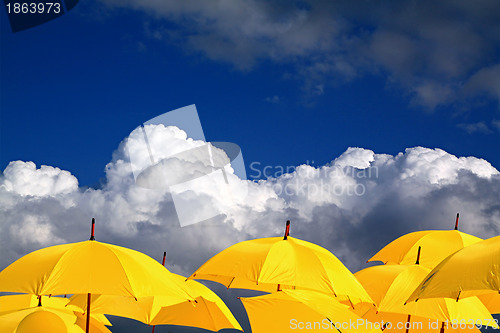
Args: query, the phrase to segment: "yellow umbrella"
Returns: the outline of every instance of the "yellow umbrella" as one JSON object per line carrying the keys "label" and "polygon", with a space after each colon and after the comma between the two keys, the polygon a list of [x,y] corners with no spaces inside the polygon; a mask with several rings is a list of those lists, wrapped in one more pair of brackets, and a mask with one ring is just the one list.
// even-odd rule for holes
{"label": "yellow umbrella", "polygon": [[68,330],[65,323],[59,316],[52,312],[41,309],[37,309],[36,311],[30,313],[20,320],[17,324],[12,327],[4,327],[2,331],[5,332],[28,333],[43,333],[47,332],[56,333],[66,333]]}
{"label": "yellow umbrella", "polygon": [[185,283],[196,297],[195,302],[183,302],[166,309],[161,309],[153,322],[155,325],[168,323],[174,325],[191,326],[203,328],[214,331],[218,331],[224,328],[242,329],[238,322],[234,317],[229,309],[219,296],[207,287],[197,281],[191,280],[186,280],[185,276],[175,275],[181,283]]}
{"label": "yellow umbrella", "polygon": [[222,284],[229,288],[242,288],[270,292],[288,289],[304,289],[315,290],[336,295],[353,303],[366,302],[373,303],[367,293],[349,270],[329,251],[315,244],[288,236],[289,228],[289,221],[287,221],[287,230],[283,238],[277,237],[257,239],[238,243],[222,251],[210,259],[191,275],[189,279],[198,279],[211,280]]}
{"label": "yellow umbrella", "polygon": [[459,215],[457,215],[455,230],[430,230],[414,232],[401,236],[384,247],[371,258],[367,261],[381,261],[385,264],[397,264],[406,265],[414,263],[419,247],[426,249],[425,253],[420,257],[420,265],[427,267],[432,269],[444,259],[451,254],[467,246],[481,241],[483,239],[458,231],[458,221]]}
{"label": "yellow umbrella", "polygon": [[[15,311],[22,309],[37,307],[50,308],[58,310],[64,310],[72,312],[77,312],[84,313],[83,308],[70,304],[70,300],[67,298],[58,297],[40,296],[25,294],[18,294],[16,295],[8,295],[0,297],[0,313],[3,313]],[[107,326],[111,326],[111,324],[105,316],[104,314],[92,314],[92,318]]]}
{"label": "yellow umbrella", "polygon": [[185,302],[181,303],[161,309],[152,322],[152,324],[157,325],[165,324],[172,325],[187,326],[201,328],[212,331],[218,331],[222,329],[233,329],[242,330],[241,326],[232,315],[229,309],[225,306],[221,309],[221,305],[216,302],[210,301],[203,297],[197,297],[194,302]]}
{"label": "yellow umbrella", "polygon": [[299,331],[310,332],[315,332],[338,331],[346,333],[356,333],[381,332],[380,328],[368,321],[361,318],[350,310],[348,306],[339,302],[332,296],[319,292],[308,290],[294,290],[284,289],[284,290],[261,296],[248,298],[241,298],[243,304],[247,312],[253,333],[283,332],[295,332]]}
{"label": "yellow umbrella", "polygon": [[[92,312],[112,315],[130,318],[137,320],[149,325],[175,325],[196,327],[214,331],[218,331],[222,329],[234,329],[243,330],[239,324],[225,304],[218,296],[207,287],[196,281],[190,280],[186,281],[185,277],[174,274],[175,278],[183,285],[190,290],[191,295],[197,298],[193,301],[180,302],[171,298],[159,296],[148,296],[135,299],[131,297],[111,295],[92,295]],[[74,295],[69,304],[76,305],[86,311],[87,295]]]}
{"label": "yellow umbrella", "polygon": [[[65,332],[84,333],[86,322],[82,310],[74,306],[66,306],[69,300],[65,298],[55,297],[42,297],[38,298],[32,295],[9,295],[0,297],[0,332],[15,332],[19,333],[24,332],[32,333],[37,332]],[[111,332],[103,325],[112,325],[104,315],[92,315],[90,321],[90,332]]]}
{"label": "yellow umbrella", "polygon": [[500,236],[496,236],[482,241],[464,248],[451,255],[445,259],[431,271],[428,275],[409,297],[408,301],[437,297],[445,297],[457,300],[473,296],[494,293],[500,293]]}
{"label": "yellow umbrella", "polygon": [[500,314],[500,294],[496,292],[492,293],[484,294],[477,296],[485,306],[491,314]]}
{"label": "yellow umbrella", "polygon": [[354,274],[363,285],[377,305],[378,312],[382,314],[398,314],[409,315],[407,321],[411,320],[410,316],[415,316],[437,320],[441,322],[471,322],[485,325],[493,324],[493,319],[488,311],[478,298],[474,297],[457,302],[453,300],[441,298],[424,300],[420,302],[416,302],[405,303],[408,297],[419,283],[426,277],[431,270],[416,264],[407,266],[401,265],[386,265],[370,267]]}
{"label": "yellow umbrella", "polygon": [[[92,234],[89,241],[48,247],[28,254],[13,263],[0,272],[0,291],[26,293],[38,295],[87,294],[89,306],[92,294],[105,294],[138,297],[160,295],[171,297],[180,301],[193,300],[185,287],[169,271],[156,261],[145,254],[129,249],[118,246],[95,241],[94,234],[94,218],[92,224]],[[88,318],[91,311],[87,311]]]}

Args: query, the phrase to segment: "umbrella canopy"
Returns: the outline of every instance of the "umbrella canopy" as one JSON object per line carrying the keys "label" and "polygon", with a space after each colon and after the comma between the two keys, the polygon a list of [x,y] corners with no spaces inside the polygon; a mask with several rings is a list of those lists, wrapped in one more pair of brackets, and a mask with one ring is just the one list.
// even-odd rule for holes
{"label": "umbrella canopy", "polygon": [[[186,281],[185,277],[174,274],[175,278],[182,284],[186,285],[192,295],[197,298],[193,301],[178,302],[178,300],[163,296],[146,296],[135,299],[131,297],[110,295],[92,295],[92,313],[100,313],[131,318],[142,322],[149,325],[175,325],[196,327],[214,331],[218,331],[222,329],[235,329],[242,330],[239,324],[225,304],[217,295],[208,288],[196,281],[190,280]],[[87,295],[74,295],[69,304],[76,305],[86,311]]]}
{"label": "umbrella canopy", "polygon": [[0,291],[7,292],[17,292],[38,295],[82,294],[87,293],[121,295],[136,297],[155,295],[162,295],[175,297],[181,302],[192,298],[184,287],[169,271],[151,257],[139,252],[119,246],[93,241],[82,242],[53,246],[30,253],[19,259],[0,272]]}
{"label": "umbrella canopy", "polygon": [[[37,296],[26,294],[19,294],[17,295],[8,295],[0,297],[0,313],[4,313],[30,308],[37,307],[49,308],[59,310],[63,310],[71,312],[75,312],[84,313],[83,308],[69,303],[71,299],[59,297]],[[111,324],[104,314],[96,314],[92,314],[92,318],[107,326],[111,326]]]}
{"label": "umbrella canopy", "polygon": [[[37,297],[30,295],[10,295],[0,297],[0,332],[32,333],[39,332],[67,332],[82,333],[85,331],[86,319],[82,311],[74,306],[67,306],[69,300],[64,298],[54,297],[42,297],[40,303]],[[103,325],[112,325],[104,315],[92,315],[90,319],[90,332],[111,332]],[[41,303],[43,305],[37,306]]]}
{"label": "umbrella canopy", "polygon": [[208,300],[203,297],[199,297],[193,302],[185,302],[161,309],[155,317],[152,324],[157,325],[165,324],[172,325],[187,326],[201,328],[212,331],[218,331],[224,329],[233,329],[242,330],[241,326],[232,315],[227,307],[221,308],[219,304]]}
{"label": "umbrella canopy", "polygon": [[91,294],[103,294],[131,296],[136,298],[145,296],[160,295],[176,298],[180,301],[195,300],[169,271],[153,259],[142,253],[115,245],[97,242],[94,236],[95,219],[92,219],[91,237],[89,241],[53,246],[30,253],[19,259],[0,272],[0,291],[27,293],[37,295],[82,294],[86,293],[88,298],[86,331],[89,332]]}
{"label": "umbrella canopy", "polygon": [[477,296],[486,307],[491,314],[500,314],[500,294],[495,292],[494,293],[490,293]]}
{"label": "umbrella canopy", "polygon": [[375,301],[379,313],[392,313],[415,316],[433,319],[443,322],[462,322],[496,326],[493,319],[487,309],[477,297],[457,301],[443,298],[428,299],[417,302],[412,302],[406,303],[407,298],[427,275],[431,270],[418,265],[411,265],[407,266],[399,265],[383,265],[370,267],[356,273],[355,275]]}
{"label": "umbrella canopy", "polygon": [[210,259],[192,274],[189,279],[203,279],[218,282],[229,288],[238,288],[272,292],[287,289],[303,289],[316,290],[349,299],[352,303],[366,302],[373,303],[367,293],[349,270],[329,251],[315,244],[288,236],[288,230],[284,238],[278,237],[265,238],[246,241],[236,244],[222,251]]}
{"label": "umbrella canopy", "polygon": [[[459,231],[455,230],[432,230],[420,231],[407,234],[400,237],[388,244],[367,261],[381,261],[385,264],[394,264],[409,265],[414,263],[417,256],[418,248],[426,249],[420,258],[419,264],[428,268],[433,268],[451,254],[465,247],[481,241],[482,239]],[[458,213],[457,216],[457,223],[456,228],[458,225]]]}
{"label": "umbrella canopy", "polygon": [[284,290],[277,292],[261,296],[248,298],[241,298],[243,304],[247,312],[253,333],[284,332],[295,332],[299,331],[314,332],[335,331],[339,330],[346,333],[353,333],[382,332],[376,325],[361,318],[350,310],[348,306],[339,302],[332,296],[318,292],[307,290]]}
{"label": "umbrella canopy", "polygon": [[409,297],[408,301],[427,298],[440,297],[444,297],[457,300],[472,296],[500,292],[500,235],[477,243],[464,248],[449,256],[433,269],[416,289],[413,294]]}
{"label": "umbrella canopy", "polygon": [[[86,321],[82,314],[75,313],[70,313],[49,308],[45,308],[33,307],[35,308],[24,309],[7,313],[0,313],[0,331],[7,333],[33,333],[37,332],[44,333],[48,332],[59,333],[81,333],[85,332]],[[111,333],[103,324],[91,318],[89,328],[89,332],[94,333]]]}

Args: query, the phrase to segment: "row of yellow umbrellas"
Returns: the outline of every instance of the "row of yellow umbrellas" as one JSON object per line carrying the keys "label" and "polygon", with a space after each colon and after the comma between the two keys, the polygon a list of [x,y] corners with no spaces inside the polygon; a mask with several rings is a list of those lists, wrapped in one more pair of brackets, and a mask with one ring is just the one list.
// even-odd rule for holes
{"label": "row of yellow umbrellas", "polygon": [[[411,302],[420,291],[434,279],[437,272],[441,279],[441,291],[453,290],[452,283],[460,285],[455,291],[465,287],[459,280],[475,281],[470,285],[478,286],[482,280],[491,276],[498,278],[499,268],[486,263],[485,259],[489,258],[492,262],[500,263],[498,252],[500,244],[495,238],[484,241],[474,236],[458,231],[458,213],[454,231],[423,231],[407,234],[390,243],[372,257],[369,261],[381,261],[386,265],[367,268],[355,274],[366,289],[375,300],[377,305],[377,312],[372,310],[365,312],[364,317],[373,320],[389,320],[400,321],[407,315],[407,322],[412,321],[423,326],[429,327],[428,317],[440,321],[440,332],[451,332],[457,327],[463,331],[472,331],[479,332],[475,325],[498,327],[490,313],[498,313],[497,301],[492,297],[477,296],[482,294],[472,290],[466,292],[463,298],[453,297],[445,292],[423,295],[419,302]],[[462,257],[473,261],[483,269],[464,269],[465,261],[455,259],[452,272],[443,274],[441,266],[450,259]],[[498,295],[498,284],[496,291]]]}
{"label": "row of yellow umbrellas", "polygon": [[[185,277],[172,273],[174,278],[182,285],[187,286],[196,298],[188,301],[180,302],[167,296],[148,296],[140,297],[136,299],[128,296],[106,295],[92,295],[91,305],[94,312],[130,318],[149,325],[158,325],[165,324],[197,327],[213,331],[217,331],[223,328],[230,328],[241,329],[238,323],[222,300],[208,288],[202,284],[198,282],[190,280],[186,281]],[[86,311],[87,309],[87,301],[85,295],[81,295],[72,296],[69,305],[73,305]]]}
{"label": "row of yellow umbrellas", "polygon": [[210,280],[221,283],[228,288],[250,289],[267,292],[273,292],[285,289],[305,289],[318,291],[333,295],[339,299],[354,302],[364,302],[373,303],[371,299],[362,286],[340,260],[329,251],[315,244],[298,239],[289,236],[289,221],[287,221],[287,230],[284,237],[274,237],[251,240],[238,243],[230,247],[214,256],[191,275],[189,279],[201,279]]}
{"label": "row of yellow umbrellas", "polygon": [[[214,256],[191,275],[188,279],[203,279],[218,282],[229,288],[240,288],[268,292],[272,294],[249,298],[241,298],[247,311],[253,332],[295,332],[305,320],[327,320],[321,324],[332,327],[332,325],[350,322],[358,324],[342,328],[342,332],[380,332],[379,329],[366,328],[359,323],[366,321],[349,309],[356,304],[364,303],[374,306],[371,298],[359,282],[337,257],[327,250],[315,244],[289,236],[290,221],[287,221],[284,237],[272,237],[241,242],[226,249]],[[296,327],[289,320],[297,319]]]}
{"label": "row of yellow umbrellas", "polygon": [[441,262],[431,271],[426,279],[422,282],[408,300],[415,300],[439,297],[445,297],[458,300],[457,301],[471,297],[478,296],[488,302],[491,307],[499,308],[500,300],[500,235],[471,245],[449,256]]}
{"label": "row of yellow umbrellas", "polygon": [[[116,246],[95,241],[92,228],[91,240],[85,242],[55,246],[30,253],[13,263],[0,273],[0,290],[42,295],[76,294],[71,304],[78,304],[87,314],[87,332],[89,327],[93,304],[98,307],[93,311],[104,312],[100,307],[106,308],[105,313],[129,316],[150,324],[158,323],[157,318],[135,316],[125,311],[124,302],[120,302],[117,296],[128,297],[130,303],[138,305],[142,302],[155,305],[148,297],[154,296],[156,301],[162,301],[162,308],[188,303],[197,303],[196,296],[200,294],[193,291],[192,285],[200,283],[180,279],[152,259],[141,253]],[[325,249],[314,244],[288,237],[289,223],[284,239],[277,237],[240,243],[216,256],[194,274],[192,278],[212,279],[225,284],[229,287],[245,288],[266,291],[301,289],[319,291],[328,294],[336,311],[322,312],[336,317],[339,310],[348,308],[343,302],[353,307],[355,303],[365,302],[374,303],[361,285],[346,267],[331,253]],[[240,328],[236,321],[229,320],[229,327]],[[303,300],[306,294],[302,294],[292,296]],[[355,314],[344,311],[343,316]],[[113,309],[112,304],[121,303]],[[215,273],[209,273],[213,268]]]}
{"label": "row of yellow umbrellas", "polygon": [[[118,246],[95,241],[94,232],[95,221],[93,218],[91,237],[89,241],[55,246],[32,252],[19,259],[0,272],[0,291],[22,293],[38,296],[39,302],[37,306],[19,306],[15,315],[19,320],[25,310],[33,312],[54,312],[43,296],[74,294],[74,298],[67,304],[78,307],[81,312],[74,311],[73,324],[79,321],[82,313],[86,313],[84,328],[87,333],[92,330],[93,312],[113,314],[129,316],[149,324],[159,324],[190,325],[213,330],[228,328],[241,329],[240,325],[219,297],[207,288],[194,281],[185,281],[185,278],[170,272],[164,266],[145,254]],[[0,312],[0,316],[12,314],[16,311],[12,309]],[[62,302],[68,300],[51,296],[51,302]],[[77,331],[80,325],[66,326],[66,330],[73,329]],[[119,310],[113,309],[112,303],[121,303]],[[91,304],[95,300],[100,307],[93,310]],[[193,314],[201,320],[192,319]],[[21,294],[8,297],[21,297]],[[4,297],[0,302],[6,302]]]}
{"label": "row of yellow umbrellas", "polygon": [[387,265],[388,264],[410,265],[415,263],[418,253],[419,247],[424,250],[423,254],[419,257],[419,265],[432,269],[443,260],[451,254],[468,246],[481,241],[482,239],[458,230],[458,224],[459,214],[457,214],[454,230],[429,230],[414,232],[401,236],[384,247],[366,262],[380,261]]}
{"label": "row of yellow umbrellas", "polygon": [[493,320],[488,310],[477,297],[473,297],[457,301],[445,298],[435,298],[423,300],[419,302],[406,302],[415,288],[428,274],[430,270],[415,263],[414,265],[403,265],[373,266],[356,273],[355,275],[374,299],[377,306],[376,309],[361,310],[361,315],[370,320],[389,322],[393,328],[399,323],[407,323],[411,327],[410,323],[419,323],[423,327],[428,327],[430,322],[422,318],[432,319],[440,322],[439,327],[445,327],[446,323],[463,322],[485,325]]}
{"label": "row of yellow umbrellas", "polygon": [[[75,294],[69,304],[86,311],[88,332],[93,311],[130,317],[151,325],[171,322],[215,330],[226,327],[241,329],[229,310],[214,293],[191,279],[204,279],[219,282],[230,288],[242,288],[264,291],[272,294],[242,299],[247,310],[254,333],[274,331],[295,331],[305,325],[331,325],[342,332],[400,331],[400,327],[389,327],[387,323],[395,322],[408,324],[420,320],[439,324],[441,332],[454,332],[454,328],[444,326],[448,322],[473,320],[478,324],[496,326],[484,303],[492,309],[499,305],[491,290],[498,292],[499,254],[491,249],[498,249],[498,242],[484,240],[456,231],[424,231],[406,235],[389,244],[369,260],[381,260],[385,265],[371,267],[353,275],[331,252],[319,246],[289,236],[289,220],[283,237],[272,237],[238,243],[214,256],[189,277],[188,281],[170,272],[157,262],[144,254],[112,245],[96,242],[92,234],[90,241],[53,247],[33,252],[15,262],[0,273],[0,291],[22,292],[37,295]],[[465,272],[455,267],[464,264],[461,256],[481,266]],[[457,280],[457,276],[463,279],[453,291],[448,280]],[[194,305],[200,320],[196,322],[189,318]],[[486,252],[491,265],[481,256],[480,252]],[[385,320],[386,325],[372,325]],[[214,313],[219,313],[218,320],[214,320]],[[473,247],[486,243],[478,250]],[[477,331],[474,326],[469,331]]]}
{"label": "row of yellow umbrellas", "polygon": [[[477,291],[464,294],[472,297],[456,300],[444,295],[417,302],[408,302],[415,288],[426,281],[430,281],[431,269],[455,252],[482,241],[481,239],[458,231],[458,213],[455,230],[443,231],[425,231],[408,234],[390,243],[369,260],[381,260],[385,265],[371,267],[355,274],[356,279],[334,255],[321,247],[288,236],[288,224],[284,238],[265,238],[239,243],[219,253],[197,270],[190,278],[206,279],[218,282],[232,288],[243,288],[270,292],[274,294],[243,299],[254,332],[267,332],[266,327],[281,327],[280,331],[293,331],[296,327],[285,319],[295,318],[289,312],[296,309],[296,315],[303,319],[309,316],[327,319],[330,324],[337,320],[342,323],[363,319],[378,323],[385,322],[386,326],[377,326],[390,331],[429,331],[452,332],[456,331],[479,332],[475,325],[498,327],[489,310],[498,303],[489,294],[489,309],[477,296]],[[446,281],[455,277],[474,273],[475,278],[468,280],[480,280],[491,275],[498,279],[499,267],[490,266],[479,270],[456,270],[442,277],[441,286],[449,286]],[[355,327],[354,332],[370,331],[372,327],[362,320]],[[490,258],[498,265],[500,257],[490,250]],[[316,320],[311,321],[297,320],[296,325],[301,322],[323,324]],[[456,328],[454,323],[465,323],[469,325]],[[276,309],[283,311],[282,316],[276,315]],[[405,328],[400,328],[395,324],[405,324]],[[347,332],[352,328],[348,326],[342,330]]]}

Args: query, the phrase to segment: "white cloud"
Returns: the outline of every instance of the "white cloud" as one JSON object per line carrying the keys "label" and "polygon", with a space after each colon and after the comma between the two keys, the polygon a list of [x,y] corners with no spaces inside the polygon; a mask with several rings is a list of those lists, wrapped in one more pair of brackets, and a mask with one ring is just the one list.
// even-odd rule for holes
{"label": "white cloud", "polygon": [[24,214],[22,220],[17,221],[17,223],[10,225],[9,232],[15,239],[19,241],[22,246],[28,246],[34,244],[38,245],[42,247],[51,245],[55,243],[63,242],[64,240],[54,235],[54,229],[56,226],[52,224],[45,218],[40,219],[34,214]]}
{"label": "white cloud", "polygon": [[78,181],[71,173],[54,167],[42,165],[38,170],[33,162],[12,161],[3,172],[4,176],[2,186],[6,191],[16,193],[21,195],[40,196],[54,196],[60,194],[66,194],[74,191],[78,189]]}
{"label": "white cloud", "polygon": [[494,175],[498,175],[498,171],[485,161],[474,157],[462,157],[458,158],[440,149],[431,150],[426,148],[416,147],[417,148],[407,149],[404,156],[401,152],[394,160],[402,160],[401,179],[405,179],[418,177],[422,181],[427,181],[433,184],[443,184],[456,183],[459,179],[458,174],[462,171],[470,172],[480,177],[489,179]]}
{"label": "white cloud", "polygon": [[374,153],[373,151],[361,148],[356,148],[350,147],[340,156],[334,160],[334,165],[341,167],[348,167],[348,166],[360,169],[367,169],[374,160]]}
{"label": "white cloud", "polygon": [[[292,235],[325,246],[336,254],[352,269],[358,269],[368,257],[385,244],[403,233],[425,229],[448,229],[453,227],[453,218],[457,211],[461,213],[461,230],[483,237],[496,236],[500,230],[500,208],[497,201],[500,196],[500,173],[486,161],[473,157],[457,157],[442,150],[419,147],[409,148],[395,156],[377,153],[363,148],[350,148],[330,163],[322,167],[298,166],[294,172],[270,179],[255,182],[239,179],[227,168],[228,183],[207,179],[189,192],[193,214],[198,214],[206,202],[223,214],[209,221],[180,229],[171,193],[165,188],[148,189],[135,184],[127,151],[137,143],[134,132],[119,147],[106,169],[107,181],[100,190],[78,188],[76,179],[69,172],[46,166],[37,169],[33,163],[15,162],[9,164],[0,180],[0,250],[3,254],[0,263],[0,267],[28,252],[44,246],[88,239],[91,217],[97,217],[97,240],[128,246],[158,258],[164,250],[168,251],[169,266],[179,273],[189,274],[211,256],[230,245],[246,239],[282,235],[285,220],[292,220]],[[188,139],[180,129],[161,126],[149,126],[151,148],[160,155],[178,151],[178,147],[195,148],[201,143]],[[194,156],[192,160],[184,160],[168,166],[173,171],[193,172],[198,166]]]}

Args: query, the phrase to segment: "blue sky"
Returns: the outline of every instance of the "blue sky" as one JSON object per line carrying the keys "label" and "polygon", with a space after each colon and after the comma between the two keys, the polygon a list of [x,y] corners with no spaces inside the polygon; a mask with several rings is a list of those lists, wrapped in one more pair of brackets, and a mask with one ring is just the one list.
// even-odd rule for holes
{"label": "blue sky", "polygon": [[[88,222],[93,215],[101,223],[99,240],[134,248],[155,257],[169,250],[169,270],[188,275],[212,255],[238,241],[281,234],[284,220],[293,220],[292,235],[327,247],[353,270],[363,268],[364,261],[386,243],[403,234],[417,230],[452,228],[457,210],[461,212],[462,230],[486,238],[500,234],[500,173],[500,4],[496,1],[355,1],[213,1],[81,0],[74,9],[51,22],[12,34],[5,11],[1,11],[0,78],[0,183],[0,222],[10,227],[0,228],[0,248],[5,254],[0,268],[26,253],[44,246],[87,239]],[[179,228],[170,193],[142,193],[134,184],[124,141],[137,126],[163,113],[192,104],[196,105],[206,140],[234,142],[241,147],[249,180],[258,178],[256,168],[270,167],[277,179],[246,184],[247,198],[223,213],[221,228]],[[357,184],[367,191],[363,195],[295,193],[284,196],[275,185],[290,186],[294,180],[301,184]],[[320,170],[338,170],[373,170],[373,178],[340,177],[328,180]],[[156,142],[188,144],[169,131],[157,132]],[[301,168],[314,176],[297,173],[281,178],[280,170],[297,167],[307,163],[315,169]],[[221,297],[238,307],[232,290]],[[227,198],[206,192],[224,208]],[[236,318],[245,318],[240,307]]]}
{"label": "blue sky", "polygon": [[[498,96],[481,93],[432,106],[430,102],[416,102],[410,80],[380,63],[366,65],[354,62],[350,65],[355,74],[344,75],[333,72],[310,75],[303,73],[315,58],[322,58],[327,50],[313,50],[303,56],[283,54],[281,59],[274,59],[265,52],[257,53],[251,67],[239,68],[239,54],[227,55],[227,59],[212,59],[202,50],[186,45],[183,34],[202,34],[185,27],[176,16],[154,17],[149,11],[105,6],[106,2],[91,1],[81,3],[72,11],[55,20],[34,28],[14,34],[10,32],[5,13],[2,13],[2,140],[0,164],[3,169],[11,160],[32,160],[39,164],[53,165],[69,170],[78,177],[82,185],[94,185],[103,175],[103,169],[117,145],[137,125],[159,114],[187,105],[196,104],[207,140],[235,142],[241,146],[248,166],[254,160],[266,165],[296,165],[310,161],[321,165],[332,160],[350,146],[368,148],[380,153],[395,154],[413,146],[441,148],[457,156],[474,156],[485,159],[498,168],[500,164],[500,129],[491,122],[500,120]],[[488,52],[476,49],[478,60],[466,74],[456,75],[457,84],[464,84],[474,71],[495,64],[499,58],[498,43]],[[378,29],[367,20],[346,33],[346,38],[360,38],[356,30]],[[492,29],[493,39],[484,37],[487,42],[498,42],[498,25],[484,28]],[[433,73],[414,71],[412,75],[434,80]],[[154,29],[177,37],[154,36]],[[468,130],[464,127],[479,123],[485,124]],[[438,78],[439,83],[448,84],[451,80]],[[248,47],[258,47],[257,42],[251,40]],[[393,46],[393,53],[399,52],[395,42]]]}

